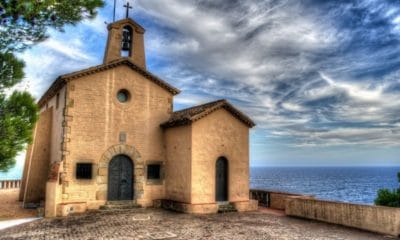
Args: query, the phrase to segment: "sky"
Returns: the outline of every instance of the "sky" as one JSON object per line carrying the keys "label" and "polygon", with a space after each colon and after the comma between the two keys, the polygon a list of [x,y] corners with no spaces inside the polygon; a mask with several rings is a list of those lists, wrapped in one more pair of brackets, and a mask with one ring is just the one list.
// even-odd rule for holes
{"label": "sky", "polygon": [[[227,99],[254,120],[258,124],[250,133],[251,166],[381,166],[400,165],[400,2],[385,0],[324,1],[310,0],[167,0],[130,0],[135,9],[129,15],[146,29],[145,41],[148,70],[183,91],[175,99],[175,110],[223,98]],[[26,79],[17,88],[29,90],[38,99],[57,76],[102,63],[107,36],[106,23],[112,22],[112,0],[107,0],[107,4],[95,19],[66,27],[64,32],[49,31],[50,39],[19,55],[26,63]],[[117,20],[124,17],[124,0],[117,0]]]}

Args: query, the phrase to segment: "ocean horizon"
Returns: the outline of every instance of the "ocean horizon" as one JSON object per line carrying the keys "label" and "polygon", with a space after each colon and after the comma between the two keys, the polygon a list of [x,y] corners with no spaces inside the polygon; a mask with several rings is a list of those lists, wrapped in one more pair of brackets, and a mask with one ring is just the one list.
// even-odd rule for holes
{"label": "ocean horizon", "polygon": [[[397,174],[400,170],[400,166],[354,166],[350,167],[346,166],[308,166],[304,167],[298,166],[252,166],[250,169],[250,188],[293,193],[314,195],[320,199],[345,202],[368,204],[373,204],[377,194],[378,190],[383,188],[394,189],[398,187]],[[22,178],[22,174],[23,164],[18,161],[16,166],[6,173],[0,172],[0,180],[18,180]]]}
{"label": "ocean horizon", "polygon": [[261,189],[275,191],[313,195],[319,199],[364,204],[373,204],[377,194],[378,190],[383,188],[392,189],[398,188],[399,184],[397,178],[397,173],[400,172],[400,166],[390,166],[378,167],[374,166],[356,167],[339,167],[335,166],[327,167],[314,167],[251,167],[250,172],[250,187],[253,189]]}

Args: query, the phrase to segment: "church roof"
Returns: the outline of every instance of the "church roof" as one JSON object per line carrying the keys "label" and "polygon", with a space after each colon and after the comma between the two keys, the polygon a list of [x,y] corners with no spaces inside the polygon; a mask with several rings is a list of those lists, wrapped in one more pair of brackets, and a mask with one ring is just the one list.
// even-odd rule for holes
{"label": "church roof", "polygon": [[42,106],[51,98],[70,80],[79,78],[85,76],[108,70],[122,65],[126,65],[130,68],[161,87],[168,91],[174,95],[180,94],[180,90],[174,87],[165,81],[154,75],[148,71],[138,66],[129,59],[127,58],[122,58],[117,60],[116,60],[109,63],[100,65],[82,70],[67,74],[59,76],[41,98],[38,103],[39,106]]}
{"label": "church roof", "polygon": [[228,111],[235,117],[251,128],[256,125],[250,118],[236,108],[226,100],[220,100],[204,104],[181,110],[179,111],[173,112],[169,120],[161,125],[161,127],[166,128],[181,126],[190,124],[200,119],[205,117],[215,111],[223,108]]}

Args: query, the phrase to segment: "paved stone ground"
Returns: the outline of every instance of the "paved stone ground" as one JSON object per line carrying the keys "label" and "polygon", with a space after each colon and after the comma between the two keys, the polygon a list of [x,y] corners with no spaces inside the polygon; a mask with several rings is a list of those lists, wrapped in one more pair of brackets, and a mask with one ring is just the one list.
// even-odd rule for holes
{"label": "paved stone ground", "polygon": [[11,190],[0,190],[0,221],[3,220],[15,219],[22,218],[27,218],[36,217],[37,215],[37,210],[27,209],[22,208],[20,202],[18,202],[19,189],[13,189]]}
{"label": "paved stone ground", "polygon": [[248,239],[254,240],[309,239],[327,239],[347,239],[368,240],[391,239],[389,237],[338,226],[281,216],[271,215],[264,212],[246,213],[233,213],[199,216],[175,213],[157,209],[135,209],[122,211],[102,212],[94,212],[78,216],[74,216],[62,219],[44,219],[12,228],[0,231],[0,239],[85,239],[89,240],[116,239],[188,239],[243,240]]}

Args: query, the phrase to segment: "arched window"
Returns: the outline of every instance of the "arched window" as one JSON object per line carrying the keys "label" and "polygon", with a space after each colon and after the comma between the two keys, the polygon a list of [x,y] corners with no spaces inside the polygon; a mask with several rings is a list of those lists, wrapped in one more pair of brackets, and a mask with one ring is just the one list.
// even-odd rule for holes
{"label": "arched window", "polygon": [[131,27],[129,26],[125,26],[122,31],[122,35],[121,50],[121,56],[124,57],[128,57],[132,56],[133,44],[133,31]]}

